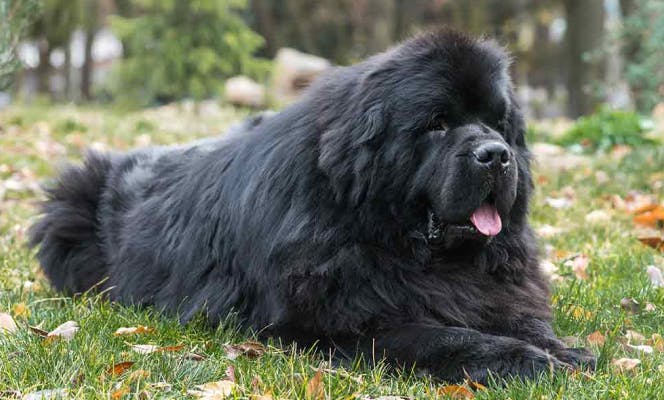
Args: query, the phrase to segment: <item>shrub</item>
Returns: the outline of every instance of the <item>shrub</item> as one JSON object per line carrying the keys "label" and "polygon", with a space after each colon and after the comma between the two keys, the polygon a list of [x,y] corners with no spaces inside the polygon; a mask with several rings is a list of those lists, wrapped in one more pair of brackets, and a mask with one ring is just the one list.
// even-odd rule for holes
{"label": "shrub", "polygon": [[625,19],[622,34],[622,38],[627,52],[626,57],[625,76],[633,92],[637,106],[641,112],[649,113],[657,103],[662,101],[664,94],[664,1],[636,0],[634,11]]}
{"label": "shrub", "polygon": [[585,151],[606,151],[616,145],[628,145],[634,147],[656,144],[655,140],[645,135],[648,122],[634,112],[613,110],[607,107],[603,107],[597,112],[588,116],[580,117],[572,128],[565,133],[558,141],[563,146],[581,145]]}
{"label": "shrub", "polygon": [[260,80],[266,76],[269,68],[269,62],[253,55],[263,44],[263,38],[248,28],[238,14],[246,5],[246,1],[234,0],[132,0],[136,11],[133,17],[113,17],[111,26],[124,45],[124,58],[115,69],[111,81],[111,92],[116,99],[138,105],[167,102],[187,97],[198,99],[214,96],[220,93],[224,79],[237,74],[249,75]]}

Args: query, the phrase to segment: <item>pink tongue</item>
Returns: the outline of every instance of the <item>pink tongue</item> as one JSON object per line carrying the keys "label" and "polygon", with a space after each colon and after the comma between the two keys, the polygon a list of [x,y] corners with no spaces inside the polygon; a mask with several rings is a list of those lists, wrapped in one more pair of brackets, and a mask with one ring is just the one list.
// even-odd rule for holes
{"label": "pink tongue", "polygon": [[502,230],[502,223],[499,215],[495,207],[487,203],[485,203],[474,211],[470,218],[471,221],[478,231],[487,236],[495,236]]}

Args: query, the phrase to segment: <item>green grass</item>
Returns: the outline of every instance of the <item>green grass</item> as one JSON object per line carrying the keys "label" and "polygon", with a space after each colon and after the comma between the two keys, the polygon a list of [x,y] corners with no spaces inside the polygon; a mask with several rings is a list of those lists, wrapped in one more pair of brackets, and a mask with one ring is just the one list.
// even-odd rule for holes
{"label": "green grass", "polygon": [[[25,246],[25,230],[35,218],[34,200],[38,199],[33,183],[53,175],[58,164],[68,158],[79,158],[82,147],[89,146],[127,149],[139,144],[172,143],[214,134],[243,115],[229,108],[210,116],[199,116],[185,110],[169,109],[128,114],[94,108],[48,107],[26,107],[4,110],[0,116],[0,182],[17,181],[21,184],[0,191],[0,312],[12,313],[20,328],[18,334],[0,336],[0,399],[14,389],[25,393],[45,389],[67,388],[75,398],[110,398],[119,387],[130,390],[123,398],[182,398],[196,385],[223,379],[230,364],[234,367],[238,386],[236,398],[252,398],[252,393],[271,393],[274,398],[304,398],[317,369],[328,364],[324,355],[273,346],[261,357],[228,359],[223,344],[245,342],[251,335],[236,330],[231,322],[213,330],[200,321],[181,327],[175,318],[107,302],[94,295],[65,298],[50,289],[30,251]],[[559,336],[574,336],[584,345],[586,336],[597,330],[607,333],[606,345],[592,348],[599,356],[598,370],[591,375],[561,373],[534,381],[513,381],[504,387],[494,386],[474,394],[477,399],[580,399],[615,398],[648,399],[664,398],[664,353],[640,354],[627,351],[621,342],[628,328],[648,336],[664,333],[664,289],[652,288],[645,271],[648,264],[664,265],[662,255],[636,241],[630,214],[611,207],[609,197],[637,190],[664,200],[664,148],[643,148],[618,161],[609,157],[592,158],[591,166],[567,172],[536,172],[537,189],[531,214],[535,228],[548,224],[565,231],[542,241],[542,248],[566,255],[582,253],[590,257],[587,280],[577,280],[563,259],[542,252],[559,266],[562,279],[553,285],[554,325]],[[434,398],[439,384],[407,372],[397,375],[388,373],[383,366],[355,365],[322,373],[327,398],[361,398],[365,396],[396,395],[418,398]],[[45,341],[27,329],[27,324],[49,330],[68,320],[78,321],[81,329],[71,341]],[[130,344],[185,345],[184,352],[140,354],[131,351]],[[655,311],[627,315],[619,305],[625,296],[656,305]],[[554,209],[545,204],[545,198],[569,191],[571,187],[576,197],[570,208]],[[622,357],[639,358],[643,363],[631,372],[619,373],[611,365],[611,360]],[[139,325],[156,328],[152,334],[114,337],[116,328]],[[110,377],[104,372],[115,363],[124,361],[136,362],[125,374]],[[585,215],[601,208],[612,217],[606,222],[586,223]],[[202,362],[181,357],[185,351],[206,356]],[[161,381],[173,385],[169,392],[154,385]],[[130,376],[136,370],[148,371],[148,376]],[[597,181],[600,169],[608,180]]]}

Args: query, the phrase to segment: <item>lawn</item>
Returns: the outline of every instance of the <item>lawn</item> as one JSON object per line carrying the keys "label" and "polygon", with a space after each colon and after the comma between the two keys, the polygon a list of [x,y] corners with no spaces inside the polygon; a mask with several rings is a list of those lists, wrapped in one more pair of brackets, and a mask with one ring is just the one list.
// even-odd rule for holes
{"label": "lawn", "polygon": [[[389,372],[381,365],[357,365],[338,368],[316,352],[246,343],[252,336],[236,329],[231,321],[214,330],[200,321],[182,327],[175,319],[152,311],[124,307],[92,294],[65,298],[50,289],[29,249],[25,248],[26,228],[36,219],[35,200],[39,199],[38,183],[52,175],[66,158],[77,159],[84,147],[123,149],[152,144],[174,143],[219,133],[224,127],[247,114],[232,109],[183,105],[130,113],[91,108],[32,106],[12,108],[0,112],[0,313],[10,314],[17,325],[15,332],[0,333],[0,398],[19,398],[28,394],[67,394],[75,398],[177,398],[201,396],[212,384],[193,392],[198,385],[216,381],[217,394],[231,389],[231,397],[258,399],[324,398],[341,399],[368,398],[444,398],[453,389],[406,371],[397,375]],[[500,399],[587,399],[608,398],[651,399],[664,398],[664,339],[664,289],[653,283],[656,271],[650,265],[664,269],[664,254],[636,240],[644,228],[633,223],[634,211],[642,205],[664,202],[664,147],[625,151],[586,158],[572,169],[536,167],[535,179],[537,188],[531,211],[532,224],[541,235],[542,257],[552,276],[555,332],[573,343],[589,346],[600,358],[595,373],[560,373],[533,381],[518,381],[455,393],[456,398]],[[80,329],[64,336],[42,337],[66,321],[75,321]],[[146,327],[133,334],[115,335],[120,327]]]}

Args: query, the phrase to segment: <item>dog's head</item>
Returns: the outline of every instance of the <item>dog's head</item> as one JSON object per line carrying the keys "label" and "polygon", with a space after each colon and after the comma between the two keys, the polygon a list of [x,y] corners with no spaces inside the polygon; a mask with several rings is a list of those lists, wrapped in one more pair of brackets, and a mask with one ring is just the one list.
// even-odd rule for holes
{"label": "dog's head", "polygon": [[450,245],[465,241],[487,241],[512,225],[521,224],[525,217],[531,184],[527,151],[524,139],[524,120],[514,99],[508,72],[509,58],[506,52],[493,41],[476,40],[453,32],[444,31],[422,35],[353,67],[342,68],[318,88],[332,99],[338,98],[344,106],[323,109],[322,125],[326,127],[321,139],[319,165],[329,176],[338,199],[352,206],[373,201],[387,201],[426,209],[431,239],[440,238]]}

